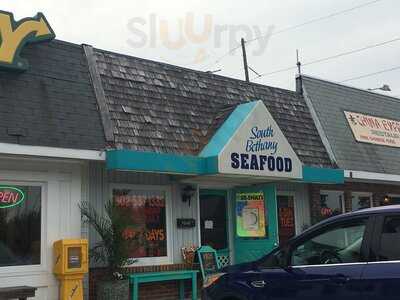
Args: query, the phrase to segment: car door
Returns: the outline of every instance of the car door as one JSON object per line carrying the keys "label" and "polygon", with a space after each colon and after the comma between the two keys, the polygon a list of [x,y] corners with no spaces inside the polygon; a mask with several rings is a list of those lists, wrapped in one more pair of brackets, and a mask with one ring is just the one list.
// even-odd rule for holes
{"label": "car door", "polygon": [[376,217],[376,225],[374,231],[371,255],[368,263],[363,274],[363,279],[366,283],[366,288],[363,290],[362,295],[363,299],[370,300],[377,300],[384,299],[386,300],[399,299],[400,269],[400,213],[395,214],[389,214]]}
{"label": "car door", "polygon": [[277,269],[260,266],[260,280],[264,285],[260,299],[294,299],[298,300],[305,299],[309,300],[316,299],[331,300],[329,299],[352,300],[361,299],[361,293],[363,286],[361,276],[366,265],[365,258],[369,249],[368,245],[371,235],[372,225],[368,217],[361,217],[347,221],[341,221],[329,224],[311,232],[288,246],[286,258],[288,267]]}

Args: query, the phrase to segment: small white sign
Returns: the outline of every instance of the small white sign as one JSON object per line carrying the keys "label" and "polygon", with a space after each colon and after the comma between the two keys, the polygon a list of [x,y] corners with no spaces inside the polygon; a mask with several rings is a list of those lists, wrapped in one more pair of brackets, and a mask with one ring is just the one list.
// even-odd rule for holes
{"label": "small white sign", "polygon": [[205,229],[213,229],[213,221],[211,220],[206,220],[204,225]]}

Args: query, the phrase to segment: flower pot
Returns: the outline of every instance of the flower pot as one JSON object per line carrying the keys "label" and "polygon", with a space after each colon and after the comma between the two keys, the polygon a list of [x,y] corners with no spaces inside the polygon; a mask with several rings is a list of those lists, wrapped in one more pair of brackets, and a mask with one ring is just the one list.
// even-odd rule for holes
{"label": "flower pot", "polygon": [[101,281],[97,283],[97,289],[96,287],[97,296],[97,300],[129,300],[129,280],[116,280],[114,281]]}

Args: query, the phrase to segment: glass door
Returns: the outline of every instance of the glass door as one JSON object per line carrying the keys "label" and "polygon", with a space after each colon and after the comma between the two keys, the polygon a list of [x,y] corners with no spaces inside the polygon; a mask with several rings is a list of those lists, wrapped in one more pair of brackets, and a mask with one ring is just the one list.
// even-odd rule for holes
{"label": "glass door", "polygon": [[223,190],[200,190],[200,213],[201,235],[201,244],[209,246],[217,250],[224,250],[228,248],[227,214],[227,193]]}

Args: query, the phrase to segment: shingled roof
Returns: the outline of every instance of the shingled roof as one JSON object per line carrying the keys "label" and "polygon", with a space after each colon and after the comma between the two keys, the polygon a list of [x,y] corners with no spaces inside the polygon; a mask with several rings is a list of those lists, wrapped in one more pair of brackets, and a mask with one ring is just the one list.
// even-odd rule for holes
{"label": "shingled roof", "polygon": [[94,55],[110,118],[114,136],[115,148],[162,153],[191,154],[195,155],[200,152],[214,132],[229,114],[233,107],[247,101],[262,100],[269,110],[303,163],[307,165],[322,167],[333,167],[322,143],[303,97],[295,92],[252,83],[148,60],[94,49]]}
{"label": "shingled roof", "polygon": [[360,113],[372,116],[396,120],[400,120],[400,99],[375,93],[370,91],[360,89],[303,75],[302,80],[305,93],[310,105],[315,113],[315,117],[320,126],[321,135],[325,136],[327,142],[333,158],[341,169],[350,170],[374,172],[392,174],[400,174],[400,148],[360,142],[357,142],[345,117],[344,111]]}
{"label": "shingled roof", "polygon": [[53,41],[45,43],[26,46],[21,53],[22,57],[28,59],[30,66],[27,71],[19,73],[7,71],[0,71],[0,142],[27,145],[69,148],[91,150],[103,150],[105,146],[104,134],[90,78],[86,59],[81,46],[59,41]]}

